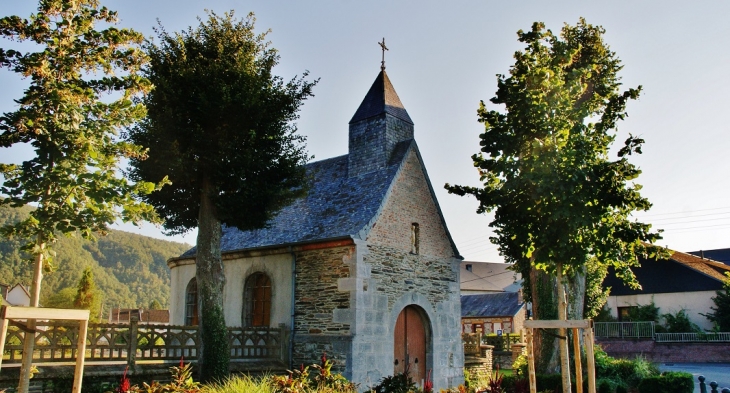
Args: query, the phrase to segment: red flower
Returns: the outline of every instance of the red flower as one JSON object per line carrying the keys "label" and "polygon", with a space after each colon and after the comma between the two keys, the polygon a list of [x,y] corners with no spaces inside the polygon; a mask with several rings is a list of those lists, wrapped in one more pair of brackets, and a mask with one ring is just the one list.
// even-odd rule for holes
{"label": "red flower", "polygon": [[128,368],[128,366],[127,366],[122,377],[120,384],[117,388],[116,391],[118,393],[124,393],[128,392],[131,388],[130,380],[127,376]]}
{"label": "red flower", "polygon": [[423,389],[423,393],[432,393],[433,391],[433,382],[431,378],[431,371],[433,370],[429,370],[427,376],[427,377],[424,383]]}

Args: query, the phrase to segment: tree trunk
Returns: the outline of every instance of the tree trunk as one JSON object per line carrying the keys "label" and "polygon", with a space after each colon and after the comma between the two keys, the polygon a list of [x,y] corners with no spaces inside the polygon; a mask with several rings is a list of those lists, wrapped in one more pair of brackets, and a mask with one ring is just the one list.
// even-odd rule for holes
{"label": "tree trunk", "polygon": [[[546,320],[552,320],[557,319],[556,290],[555,278],[542,271],[539,270],[532,266],[529,271],[532,305],[532,309],[533,319]],[[535,365],[538,373],[557,373],[559,369],[558,355],[557,345],[555,335],[543,329],[537,329],[533,335],[533,344],[536,361]]]}
{"label": "tree trunk", "polygon": [[567,301],[567,311],[569,319],[580,320],[584,319],[584,306],[586,290],[586,269],[584,266],[575,269],[575,274],[567,284],[569,289]]}
{"label": "tree trunk", "polygon": [[[568,337],[566,328],[559,328],[559,334],[560,338],[558,339],[559,347],[563,392],[564,393],[571,393],[569,348]],[[563,281],[563,270],[562,263],[557,263],[557,270],[558,306],[558,319],[562,321],[567,320],[567,309],[565,289]]]}
{"label": "tree trunk", "polygon": [[207,178],[203,182],[203,188],[201,192],[201,201],[199,213],[196,258],[196,275],[198,295],[198,318],[200,343],[198,356],[199,378],[202,382],[215,381],[221,381],[229,375],[229,361],[230,355],[227,329],[224,316],[223,301],[223,292],[225,281],[220,244],[222,228],[211,196],[216,191]]}
{"label": "tree trunk", "polygon": [[[27,320],[26,325],[28,329],[24,336],[23,357],[22,361],[18,391],[20,393],[27,393],[29,387],[30,373],[32,365],[35,339],[36,320]],[[36,244],[41,252],[35,256],[33,280],[31,287],[30,301],[29,307],[38,307],[39,303],[41,287],[41,283],[43,275],[43,266],[44,256],[42,252],[46,246],[44,237],[40,233],[37,237]]]}

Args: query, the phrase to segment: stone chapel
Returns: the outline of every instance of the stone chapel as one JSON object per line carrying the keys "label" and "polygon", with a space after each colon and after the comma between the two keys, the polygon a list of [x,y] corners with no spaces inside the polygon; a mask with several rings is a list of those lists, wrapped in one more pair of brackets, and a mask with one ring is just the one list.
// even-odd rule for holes
{"label": "stone chapel", "polygon": [[[291,367],[316,363],[324,351],[346,377],[364,388],[377,384],[381,378],[404,370],[407,364],[415,382],[420,384],[430,370],[435,390],[463,383],[463,349],[461,340],[459,270],[461,257],[449,233],[414,137],[414,125],[383,67],[349,123],[349,152],[345,155],[311,163],[306,166],[313,179],[308,195],[281,210],[266,229],[247,231],[224,227],[221,243],[226,279],[225,294],[225,316],[228,326],[285,326],[290,329]],[[167,262],[171,272],[170,323],[174,325],[197,325],[196,300],[190,293],[195,287],[195,248]]]}

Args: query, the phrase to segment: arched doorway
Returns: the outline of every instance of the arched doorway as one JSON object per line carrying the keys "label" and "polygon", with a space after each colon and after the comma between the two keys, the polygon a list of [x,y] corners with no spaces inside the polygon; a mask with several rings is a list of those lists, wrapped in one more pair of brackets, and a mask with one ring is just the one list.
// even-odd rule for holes
{"label": "arched doorway", "polygon": [[428,345],[430,338],[429,324],[424,311],[420,307],[413,305],[409,305],[404,308],[399,315],[396,321],[394,332],[394,373],[403,373],[407,369],[415,382],[420,385],[426,378]]}

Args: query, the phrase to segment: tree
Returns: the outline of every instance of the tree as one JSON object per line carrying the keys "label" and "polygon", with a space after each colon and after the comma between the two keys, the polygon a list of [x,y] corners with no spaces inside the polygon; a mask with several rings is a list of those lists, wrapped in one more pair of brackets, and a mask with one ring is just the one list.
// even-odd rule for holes
{"label": "tree", "polygon": [[202,344],[197,354],[201,380],[215,380],[227,376],[229,355],[222,294],[225,283],[220,246],[222,224],[244,230],[263,227],[276,211],[304,194],[306,176],[303,164],[309,159],[303,147],[304,137],[297,135],[293,123],[304,100],[311,95],[315,82],[304,81],[305,75],[285,83],[271,72],[280,57],[265,39],[267,33],[255,34],[253,13],[238,21],[232,12],[219,16],[212,12],[196,28],[169,35],[161,26],[157,29],[159,44],[152,42],[145,46],[151,62],[145,73],[156,87],[145,99],[148,110],[148,117],[128,132],[131,142],[149,147],[149,160],[131,159],[130,175],[137,181],[159,181],[167,175],[173,184],[160,192],[144,196],[144,200],[156,207],[170,233],[182,233],[197,226],[196,271]]}
{"label": "tree", "polygon": [[74,308],[74,300],[76,296],[77,289],[72,287],[66,287],[56,292],[47,299],[43,304],[44,307],[53,308],[69,309]]}
{"label": "tree", "polygon": [[[155,211],[150,205],[136,201],[136,195],[152,192],[156,185],[147,182],[131,183],[119,175],[117,163],[121,157],[143,159],[144,149],[116,138],[116,130],[131,124],[145,114],[144,105],[132,102],[135,95],[149,90],[151,84],[137,73],[146,58],[138,47],[144,37],[132,30],[109,27],[103,30],[94,30],[95,22],[113,24],[116,20],[116,13],[98,6],[98,0],[41,0],[37,12],[28,19],[12,16],[0,18],[0,35],[11,40],[32,42],[37,52],[0,48],[0,66],[30,79],[30,85],[18,101],[18,110],[0,115],[0,148],[22,143],[30,144],[35,149],[35,156],[19,165],[0,163],[0,172],[4,178],[0,192],[6,196],[0,203],[18,207],[31,203],[36,207],[25,220],[2,227],[2,235],[27,241],[24,249],[34,258],[34,276],[31,288],[31,306],[38,306],[42,273],[52,268],[52,246],[58,233],[73,234],[78,233],[87,238],[107,231],[107,225],[121,218],[126,221],[155,220]],[[27,392],[30,361],[28,356],[22,365],[20,391]],[[28,334],[23,353],[32,353],[33,337]]]}
{"label": "tree", "polygon": [[[573,313],[582,318],[586,263],[591,260],[606,266],[613,266],[619,276],[634,286],[638,285],[630,268],[638,265],[637,255],[654,251],[648,244],[660,238],[649,230],[651,226],[631,219],[631,212],[650,209],[651,203],[640,195],[640,185],[632,183],[642,172],[627,160],[630,155],[641,153],[642,139],[629,135],[615,160],[609,159],[609,151],[616,137],[616,124],[627,116],[625,109],[628,101],[638,98],[641,87],[620,91],[620,61],[603,41],[604,29],[579,20],[576,26],[565,25],[557,36],[540,23],[534,23],[529,32],[518,31],[518,38],[526,47],[514,54],[515,60],[508,76],[498,74],[498,89],[491,103],[505,106],[504,111],[490,109],[482,101],[478,113],[479,120],[486,128],[480,137],[481,152],[472,157],[484,187],[445,186],[450,193],[475,196],[479,202],[478,213],[494,211],[495,217],[491,224],[497,235],[490,240],[499,246],[500,253],[525,277],[526,294],[537,318],[546,319],[541,307],[549,306],[538,292],[539,287],[552,291],[557,286],[557,318],[565,320],[568,314],[564,284],[572,284],[569,293],[578,294],[571,302]],[[565,389],[569,390],[567,356],[567,340],[561,340],[560,350]],[[544,280],[541,273],[557,279],[558,286]]]}
{"label": "tree", "polygon": [[95,282],[94,283],[93,273],[90,267],[86,267],[83,272],[78,284],[76,294],[73,303],[74,308],[90,310],[90,321],[95,322],[99,322],[98,313],[100,305]]}
{"label": "tree", "polygon": [[714,304],[711,308],[713,312],[708,314],[701,314],[714,323],[717,329],[722,332],[730,332],[730,273],[726,272],[726,278],[723,282],[723,289],[716,292],[716,296],[712,297],[712,300]]}
{"label": "tree", "polygon": [[151,310],[162,310],[164,309],[157,299],[153,299],[150,303],[148,308]]}

